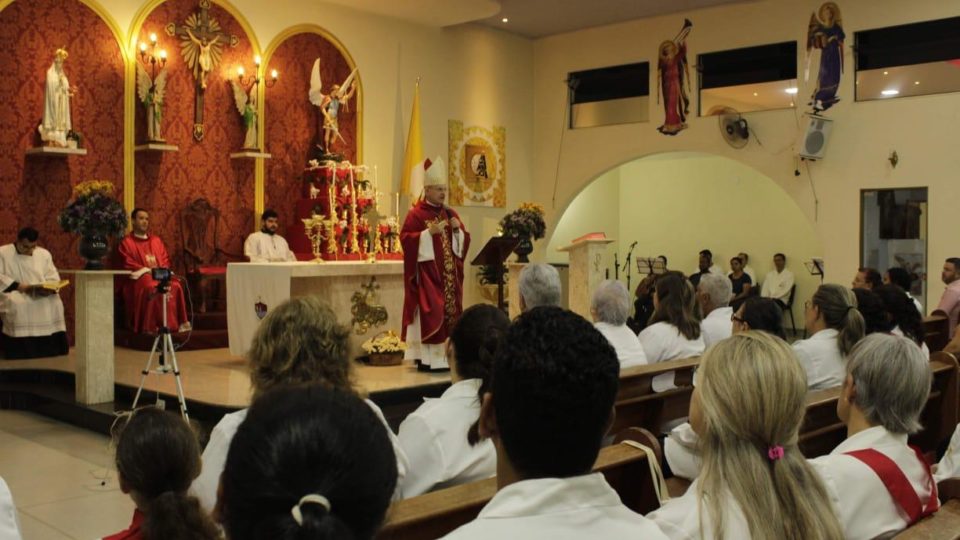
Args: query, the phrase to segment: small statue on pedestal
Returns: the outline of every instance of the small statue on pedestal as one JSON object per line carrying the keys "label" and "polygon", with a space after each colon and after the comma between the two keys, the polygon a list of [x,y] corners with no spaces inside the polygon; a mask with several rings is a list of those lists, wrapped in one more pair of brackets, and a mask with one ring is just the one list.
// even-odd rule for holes
{"label": "small statue on pedestal", "polygon": [[71,88],[63,66],[68,54],[65,49],[61,48],[56,51],[53,63],[46,72],[44,104],[42,123],[38,128],[44,146],[67,147],[67,135],[72,129],[70,106],[70,101],[75,92]]}
{"label": "small statue on pedestal", "polygon": [[236,106],[241,116],[246,130],[243,149],[248,150],[260,150],[257,141],[257,116],[256,101],[257,83],[252,84],[248,95],[239,81],[231,80]]}
{"label": "small statue on pedestal", "polygon": [[168,70],[164,67],[152,80],[143,64],[137,63],[137,90],[139,98],[146,108],[147,140],[151,142],[163,142],[164,140],[161,134],[162,111],[164,103],[165,89],[168,74]]}

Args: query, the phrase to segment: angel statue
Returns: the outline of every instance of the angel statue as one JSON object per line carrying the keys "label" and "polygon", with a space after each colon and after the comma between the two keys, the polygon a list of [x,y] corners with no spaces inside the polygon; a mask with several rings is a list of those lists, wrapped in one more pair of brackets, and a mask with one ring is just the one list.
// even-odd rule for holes
{"label": "angel statue", "polygon": [[72,128],[70,108],[70,101],[75,92],[71,88],[63,66],[68,54],[65,49],[61,48],[55,52],[54,61],[46,73],[45,83],[44,106],[42,122],[38,129],[44,144],[50,146],[66,147],[66,137]]}
{"label": "angel statue", "polygon": [[334,84],[331,88],[329,94],[322,94],[322,81],[320,73],[320,61],[318,57],[314,63],[312,71],[309,98],[312,103],[319,108],[323,116],[323,129],[324,133],[323,142],[325,152],[330,153],[334,142],[339,138],[341,142],[346,142],[339,130],[339,114],[341,106],[346,110],[349,101],[354,95],[356,91],[356,75],[359,69],[354,69],[342,84]]}
{"label": "angel statue", "polygon": [[811,99],[811,105],[815,113],[826,110],[839,101],[837,94],[843,69],[843,43],[845,38],[839,6],[834,2],[824,2],[816,13],[811,14],[808,30],[807,41],[807,60],[806,77],[809,73],[810,51],[815,48],[821,50],[820,63],[817,84]]}
{"label": "angel statue", "polygon": [[148,142],[163,142],[161,131],[162,110],[164,104],[165,88],[168,74],[168,70],[164,66],[152,81],[145,67],[137,62],[137,95],[146,108],[147,138]]}
{"label": "angel statue", "polygon": [[664,124],[657,128],[662,134],[673,136],[687,127],[686,118],[689,113],[690,100],[689,96],[690,84],[688,70],[686,39],[692,28],[692,23],[686,18],[682,29],[674,39],[662,42],[658,51],[658,103],[660,94],[662,90],[665,112]]}
{"label": "angel statue", "polygon": [[257,118],[256,101],[257,83],[252,84],[248,94],[237,80],[231,80],[235,102],[239,113],[241,114],[246,131],[243,148],[246,149],[259,149],[257,142]]}
{"label": "angel statue", "polygon": [[199,79],[201,88],[207,89],[207,78],[214,66],[215,60],[213,57],[215,53],[219,58],[219,51],[212,48],[221,37],[217,34],[212,40],[202,39],[198,39],[188,27],[186,30],[191,42],[196,46],[196,59],[199,66]]}

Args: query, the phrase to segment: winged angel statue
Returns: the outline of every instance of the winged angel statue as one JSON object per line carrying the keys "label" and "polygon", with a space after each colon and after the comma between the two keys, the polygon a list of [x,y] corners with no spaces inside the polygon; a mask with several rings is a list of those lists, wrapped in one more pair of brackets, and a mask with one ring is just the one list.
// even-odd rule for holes
{"label": "winged angel statue", "polygon": [[257,138],[257,112],[256,101],[257,83],[252,84],[248,94],[242,85],[237,80],[231,80],[235,102],[238,111],[241,115],[246,132],[243,147],[245,149],[258,149]]}
{"label": "winged angel statue", "polygon": [[322,92],[322,81],[320,73],[320,61],[318,57],[314,63],[311,76],[311,85],[309,93],[309,99],[313,105],[318,106],[323,115],[324,149],[327,153],[331,153],[331,147],[339,137],[340,142],[346,142],[339,130],[339,114],[341,106],[346,110],[350,99],[354,96],[357,87],[356,82],[356,76],[359,68],[354,69],[342,84],[334,84],[327,95]]}
{"label": "winged angel statue", "polygon": [[148,142],[163,142],[164,140],[161,134],[162,113],[165,96],[165,90],[168,74],[167,67],[162,68],[153,80],[142,63],[137,63],[137,95],[146,108],[147,138]]}

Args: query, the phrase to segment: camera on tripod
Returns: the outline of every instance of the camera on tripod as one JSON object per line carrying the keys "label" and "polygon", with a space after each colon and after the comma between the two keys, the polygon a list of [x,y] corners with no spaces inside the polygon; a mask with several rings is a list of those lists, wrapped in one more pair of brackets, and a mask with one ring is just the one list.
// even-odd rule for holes
{"label": "camera on tripod", "polygon": [[157,267],[151,270],[151,276],[157,283],[156,290],[160,293],[166,293],[173,275],[173,272],[168,268]]}

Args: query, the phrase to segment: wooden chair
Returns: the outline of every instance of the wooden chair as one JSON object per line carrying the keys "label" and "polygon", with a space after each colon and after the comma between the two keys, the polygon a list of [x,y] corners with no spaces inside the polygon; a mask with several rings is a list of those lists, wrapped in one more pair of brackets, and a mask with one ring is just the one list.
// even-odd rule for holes
{"label": "wooden chair", "polygon": [[[690,397],[693,390],[692,380],[694,371],[699,364],[699,357],[692,358],[673,360],[654,364],[629,368],[621,372],[619,388],[615,404],[616,414],[611,433],[618,433],[626,428],[638,427],[660,435],[665,424],[671,421],[683,418],[688,415]],[[657,393],[652,390],[652,381],[655,376],[675,371],[675,384],[677,388]]]}
{"label": "wooden chair", "polygon": [[[207,312],[208,304],[226,310],[225,280],[227,261],[243,261],[243,256],[230,253],[220,248],[218,231],[221,214],[219,210],[211,205],[207,199],[198,198],[187,205],[180,213],[181,240],[184,270],[198,312]],[[215,281],[215,294],[207,296],[204,286],[207,281]]]}
{"label": "wooden chair", "polygon": [[[496,493],[496,477],[484,480],[447,488],[393,503],[388,513],[387,522],[376,537],[381,540],[431,540],[445,535],[460,526],[472,521]],[[659,507],[646,455],[643,451],[626,444],[617,444],[602,448],[592,471],[603,473],[609,483],[618,493],[626,506],[639,513],[647,513]],[[645,430],[633,429],[618,436],[618,440],[634,440],[653,449],[660,460],[660,448],[654,436]]]}
{"label": "wooden chair", "polygon": [[924,340],[931,352],[942,351],[950,340],[949,333],[949,319],[941,315],[931,315],[923,319],[923,323],[925,335]]}

